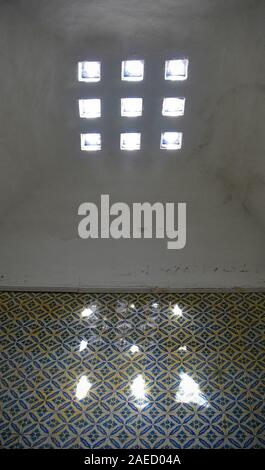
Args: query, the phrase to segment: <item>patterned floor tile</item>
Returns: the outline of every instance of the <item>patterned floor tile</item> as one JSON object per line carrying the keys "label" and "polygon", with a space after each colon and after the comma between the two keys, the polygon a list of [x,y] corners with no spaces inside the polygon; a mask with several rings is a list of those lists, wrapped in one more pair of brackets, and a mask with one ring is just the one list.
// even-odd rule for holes
{"label": "patterned floor tile", "polygon": [[264,333],[265,294],[259,293],[118,294],[30,293],[1,292],[0,296],[1,334],[2,352],[0,358],[2,417],[0,425],[1,447],[10,448],[251,448],[265,447],[264,388],[265,376]]}

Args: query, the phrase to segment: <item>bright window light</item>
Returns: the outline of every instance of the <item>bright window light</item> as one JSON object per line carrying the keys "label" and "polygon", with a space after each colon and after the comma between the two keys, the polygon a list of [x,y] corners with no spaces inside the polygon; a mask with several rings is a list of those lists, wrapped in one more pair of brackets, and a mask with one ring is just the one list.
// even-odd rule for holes
{"label": "bright window light", "polygon": [[79,400],[81,400],[85,398],[92,385],[88,380],[86,376],[84,374],[79,380],[77,384],[76,391],[76,398]]}
{"label": "bright window light", "polygon": [[84,340],[81,340],[80,346],[79,347],[79,351],[81,352],[87,348],[88,342]]}
{"label": "bright window light", "polygon": [[182,309],[177,305],[179,304],[175,304],[173,308],[173,311],[174,315],[181,317],[182,315]]}
{"label": "bright window light", "polygon": [[88,151],[96,151],[101,150],[101,135],[98,133],[87,133],[85,134],[81,134],[81,150]]}
{"label": "bright window light", "polygon": [[131,117],[135,117],[143,115],[142,114],[142,98],[122,98],[121,101],[121,116]]}
{"label": "bright window light", "polygon": [[176,395],[176,401],[183,403],[192,403],[196,404],[200,406],[208,406],[208,402],[206,398],[202,393],[200,389],[198,384],[187,374],[181,371],[180,376],[181,380],[180,382],[178,391]]}
{"label": "bright window light", "polygon": [[189,62],[188,59],[176,59],[172,60],[167,60],[165,63],[165,80],[179,81],[186,80],[188,76],[188,66]]}
{"label": "bright window light", "polygon": [[120,136],[120,146],[121,150],[138,150],[140,149],[141,139],[141,134],[139,133],[122,133]]}
{"label": "bright window light", "polygon": [[133,396],[138,400],[143,400],[145,397],[145,381],[142,375],[140,374],[136,376],[131,385],[131,391]]}
{"label": "bright window light", "polygon": [[80,99],[79,102],[79,114],[81,118],[99,118],[101,115],[101,100],[99,99]]}
{"label": "bright window light", "polygon": [[132,345],[130,348],[130,352],[133,354],[140,352],[139,351],[139,347],[136,345]]}
{"label": "bright window light", "polygon": [[81,316],[84,318],[88,317],[93,314],[93,310],[92,309],[88,307],[89,308],[86,308],[82,311]]}
{"label": "bright window light", "polygon": [[125,60],[127,61],[122,61],[122,71],[121,76],[122,80],[129,81],[139,81],[143,80],[144,74],[144,61],[142,60]]}
{"label": "bright window light", "polygon": [[165,132],[161,134],[161,139],[160,148],[163,149],[171,150],[180,149],[182,145],[182,133],[180,132]]}
{"label": "bright window light", "polygon": [[187,352],[187,346],[180,346],[178,349],[179,352]]}
{"label": "bright window light", "polygon": [[162,111],[162,115],[167,116],[180,116],[184,115],[185,103],[185,98],[164,98],[163,103]]}
{"label": "bright window light", "polygon": [[101,75],[101,66],[100,62],[96,61],[84,61],[78,63],[78,79],[79,81],[88,82],[96,82],[100,81]]}

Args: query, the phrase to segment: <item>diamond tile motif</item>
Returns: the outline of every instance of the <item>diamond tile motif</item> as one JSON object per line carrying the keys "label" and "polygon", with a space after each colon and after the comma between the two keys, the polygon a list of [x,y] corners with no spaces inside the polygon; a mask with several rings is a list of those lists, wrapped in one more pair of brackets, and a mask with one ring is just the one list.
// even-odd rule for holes
{"label": "diamond tile motif", "polygon": [[[0,424],[1,448],[250,448],[265,448],[265,416],[264,412],[265,378],[264,329],[265,293],[114,294],[39,293],[0,292],[0,302],[2,351],[0,357],[2,418]],[[133,381],[139,374],[143,377],[144,398],[138,399],[131,387]],[[77,383],[89,384],[89,390],[83,390],[80,398],[77,394]],[[83,308],[91,308],[93,314],[82,317]]]}

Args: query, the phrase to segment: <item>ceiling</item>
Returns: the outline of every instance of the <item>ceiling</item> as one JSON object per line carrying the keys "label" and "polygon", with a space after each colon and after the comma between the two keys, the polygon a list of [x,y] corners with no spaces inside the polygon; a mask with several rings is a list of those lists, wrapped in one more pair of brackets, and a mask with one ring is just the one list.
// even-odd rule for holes
{"label": "ceiling", "polygon": [[[264,26],[265,4],[262,0],[125,0],[37,0],[0,0],[0,43],[1,47],[0,108],[0,289],[129,290],[248,289],[263,289],[265,285],[264,241],[265,221],[264,201],[265,163],[265,45]],[[164,240],[81,240],[78,236],[78,205],[85,201],[98,203],[101,194],[109,194],[112,202],[187,202],[187,244],[183,250],[167,250]],[[164,152],[159,150],[160,131],[166,125],[161,116],[160,104],[163,95],[174,92],[176,85],[186,99],[185,117],[178,119],[178,127],[183,133],[183,149],[178,152]],[[105,142],[102,151],[95,153],[81,152],[79,134],[89,126],[79,119],[77,101],[79,97],[102,97],[106,112],[98,125]],[[119,117],[118,101],[125,92],[140,94],[144,98],[145,114],[130,126],[142,131],[143,143],[141,151],[132,154],[119,151],[119,132],[128,129],[127,121]],[[177,55],[189,57],[189,76],[186,82],[178,85],[163,82],[163,66],[165,59]],[[145,58],[145,80],[140,84],[129,85],[120,81],[120,61],[134,55]],[[77,61],[101,59],[104,72],[102,81],[91,87],[77,81]]]}

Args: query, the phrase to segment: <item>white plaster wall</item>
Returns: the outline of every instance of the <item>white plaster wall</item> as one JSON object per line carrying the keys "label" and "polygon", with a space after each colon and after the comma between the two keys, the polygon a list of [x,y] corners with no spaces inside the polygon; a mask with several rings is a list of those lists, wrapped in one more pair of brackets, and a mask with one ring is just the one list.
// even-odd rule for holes
{"label": "white plaster wall", "polygon": [[[265,72],[264,1],[244,0],[213,0],[121,1],[115,0],[91,1],[13,0],[0,3],[0,289],[148,290],[221,289],[234,288],[263,289],[265,285],[264,267],[265,95]],[[187,246],[181,251],[166,250],[166,242],[159,240],[79,240],[77,232],[77,207],[84,201],[98,202],[102,193],[109,193],[113,202],[172,201],[187,203]],[[136,156],[120,153],[115,140],[124,123],[114,111],[122,92],[117,73],[121,59],[133,53],[142,54],[146,61],[146,78],[141,87],[147,110],[140,129],[145,137],[145,149]],[[190,76],[181,89],[187,100],[186,113],[179,125],[184,134],[184,149],[178,154],[166,154],[157,150],[161,124],[159,100],[168,90],[159,76],[153,73],[166,57],[182,52],[190,57]],[[104,79],[95,92],[105,99],[106,113],[100,125],[108,143],[107,147],[95,157],[79,151],[79,134],[84,125],[78,118],[77,99],[91,91],[76,81],[76,63],[85,58],[101,57],[110,81]]]}

